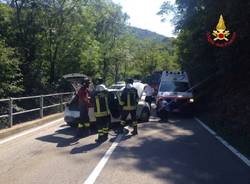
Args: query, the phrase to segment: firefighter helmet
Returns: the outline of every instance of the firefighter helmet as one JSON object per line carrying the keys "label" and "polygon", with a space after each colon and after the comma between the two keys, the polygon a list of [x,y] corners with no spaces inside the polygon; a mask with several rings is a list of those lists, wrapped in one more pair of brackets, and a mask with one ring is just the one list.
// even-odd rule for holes
{"label": "firefighter helmet", "polygon": [[100,85],[104,83],[104,81],[102,77],[98,77],[96,80],[96,85]]}
{"label": "firefighter helmet", "polygon": [[133,79],[129,78],[127,80],[126,78],[126,83],[129,84],[133,84],[134,80],[133,82]]}
{"label": "firefighter helmet", "polygon": [[85,86],[89,86],[90,82],[90,79],[87,77],[85,77],[82,82],[82,85]]}

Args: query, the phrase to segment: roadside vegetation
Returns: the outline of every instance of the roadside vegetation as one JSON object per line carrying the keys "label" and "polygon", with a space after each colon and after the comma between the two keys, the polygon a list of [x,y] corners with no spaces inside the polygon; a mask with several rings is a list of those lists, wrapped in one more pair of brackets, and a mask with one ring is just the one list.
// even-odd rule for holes
{"label": "roadside vegetation", "polygon": [[100,76],[104,77],[107,83],[109,84],[127,77],[135,77],[140,79],[158,69],[171,69],[178,68],[177,59],[172,49],[172,40],[148,31],[130,27],[128,23],[129,16],[121,11],[121,7],[109,0],[8,0],[0,2],[0,54],[1,65],[0,76],[0,98],[12,96],[52,93],[59,91],[70,91],[69,87],[61,81],[61,77],[65,74],[72,73],[83,73],[94,78]]}
{"label": "roadside vegetation", "polygon": [[[183,0],[176,0],[175,6],[166,1],[162,6],[159,12],[163,19],[170,13],[175,13],[174,21],[178,35],[175,41],[177,48],[177,56],[181,65],[189,74],[194,85],[210,76],[212,77],[197,88],[197,105],[198,113],[203,120],[209,123],[219,134],[224,136],[228,141],[241,150],[250,157],[250,98],[249,94],[250,90],[249,82],[250,76],[250,64],[249,60],[250,56],[250,39],[249,35],[250,25],[248,22],[250,14],[250,5],[249,1],[243,1],[223,0],[219,1],[203,0],[193,0],[189,1]],[[208,43],[206,34],[215,30],[221,13],[223,15],[227,29],[231,34],[236,31],[237,39],[233,44],[224,48],[220,48],[213,46]]]}

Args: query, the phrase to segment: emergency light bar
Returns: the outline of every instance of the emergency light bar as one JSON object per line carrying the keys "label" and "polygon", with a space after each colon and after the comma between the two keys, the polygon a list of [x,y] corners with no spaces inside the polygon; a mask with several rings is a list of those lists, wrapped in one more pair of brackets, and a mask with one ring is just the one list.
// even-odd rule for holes
{"label": "emergency light bar", "polygon": [[188,77],[186,72],[180,71],[163,71],[161,80],[164,81],[170,80],[172,81],[176,81],[189,82]]}
{"label": "emergency light bar", "polygon": [[183,71],[173,71],[175,72],[171,71],[162,71],[170,74],[175,74],[182,75],[186,73]]}

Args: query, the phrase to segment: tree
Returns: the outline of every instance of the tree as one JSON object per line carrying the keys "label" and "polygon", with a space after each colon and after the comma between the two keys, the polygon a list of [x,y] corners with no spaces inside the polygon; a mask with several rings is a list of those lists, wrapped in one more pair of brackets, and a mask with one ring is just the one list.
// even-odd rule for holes
{"label": "tree", "polygon": [[[245,0],[241,1],[225,0],[218,1],[204,0],[192,0],[188,1],[182,0],[177,0],[174,7],[176,15],[174,19],[176,24],[176,30],[179,34],[176,40],[177,52],[178,59],[181,65],[190,75],[193,83],[199,84],[197,104],[199,108],[203,110],[199,113],[209,117],[208,121],[216,122],[216,128],[232,140],[242,140],[236,146],[241,146],[247,151],[250,138],[249,109],[247,104],[250,104],[250,99],[247,94],[250,90],[249,86],[250,70],[250,66],[249,59],[250,55],[249,48],[250,37],[249,36],[250,25],[248,20],[250,15],[250,2]],[[206,33],[215,30],[218,21],[221,14],[223,14],[227,28],[231,33],[236,32],[237,36],[236,40],[232,45],[223,48],[219,48],[209,44],[207,40]],[[170,12],[169,6],[162,6],[160,13],[163,16]],[[212,80],[207,80],[203,84],[203,80],[213,76]],[[250,153],[249,148],[247,153]]]}
{"label": "tree", "polygon": [[115,47],[116,47],[117,43],[124,31],[128,17],[127,15],[122,13],[121,8],[121,7],[109,1],[104,1],[96,0],[94,4],[94,8],[97,13],[95,14],[96,18],[96,26],[95,33],[97,41],[100,43],[101,48],[102,60],[100,60],[99,66],[100,76],[101,74],[105,80],[107,76],[106,74],[110,72],[110,66],[112,66],[112,63],[110,63],[112,59],[112,52]]}
{"label": "tree", "polygon": [[[190,1],[178,0],[175,5],[165,2],[158,13],[163,16],[172,11],[176,14],[175,19],[176,30],[179,34],[176,43],[178,50],[178,56],[182,67],[188,70],[193,79],[194,80],[203,78],[216,71],[231,72],[237,69],[240,74],[242,70],[249,71],[250,65],[245,62],[246,58],[249,58],[249,52],[245,52],[249,45],[249,38],[245,30],[249,30],[249,25],[244,23],[248,16],[250,7],[247,1],[240,2],[223,0],[218,2],[215,1],[205,0]],[[208,44],[206,36],[206,32],[214,30],[218,21],[220,15],[221,13],[225,17],[227,26],[232,32],[235,31],[241,34],[237,39],[237,42],[229,47],[223,49],[214,47]]]}
{"label": "tree", "polygon": [[22,90],[22,76],[20,72],[19,66],[19,62],[17,58],[16,57],[14,49],[6,47],[6,46],[3,40],[0,40],[0,87],[0,98],[6,97],[11,94],[12,95],[14,95],[21,92]]}
{"label": "tree", "polygon": [[[168,50],[170,42],[163,42],[164,37],[142,30],[136,33],[142,35],[142,37],[134,36],[127,24],[128,16],[122,12],[121,7],[109,0],[9,0],[4,4],[0,2],[0,39],[5,40],[6,46],[14,49],[18,56],[20,71],[23,77],[23,81],[24,91],[22,95],[27,95],[56,92],[59,89],[60,79],[64,74],[73,73],[84,73],[94,78],[100,76],[104,77],[109,85],[115,81],[122,80],[128,77],[141,77],[155,70],[166,68],[176,67],[172,51]],[[143,40],[147,35],[156,38],[148,41]]]}

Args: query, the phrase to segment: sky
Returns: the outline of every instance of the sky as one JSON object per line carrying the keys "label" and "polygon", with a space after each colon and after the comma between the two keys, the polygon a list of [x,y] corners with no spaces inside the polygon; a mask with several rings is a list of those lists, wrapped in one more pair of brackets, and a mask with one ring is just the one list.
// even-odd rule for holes
{"label": "sky", "polygon": [[[160,9],[160,7],[165,0],[114,0],[112,1],[118,4],[120,4],[123,8],[123,12],[126,12],[130,17],[130,18],[129,22],[131,26],[134,26],[140,28],[149,30],[160,34],[169,37],[174,36],[173,33],[174,27],[170,22],[171,17],[169,17],[169,20],[163,23],[160,16],[156,15],[157,13]],[[175,2],[175,0],[170,0],[171,2]]]}

